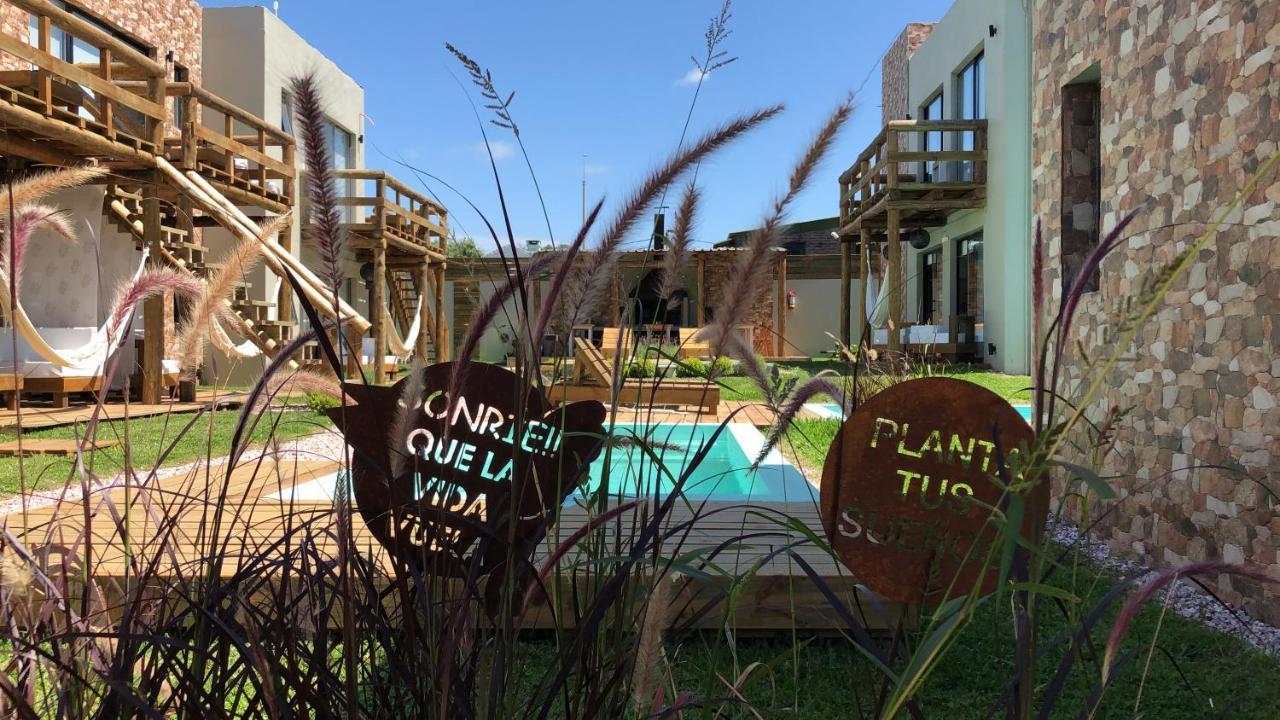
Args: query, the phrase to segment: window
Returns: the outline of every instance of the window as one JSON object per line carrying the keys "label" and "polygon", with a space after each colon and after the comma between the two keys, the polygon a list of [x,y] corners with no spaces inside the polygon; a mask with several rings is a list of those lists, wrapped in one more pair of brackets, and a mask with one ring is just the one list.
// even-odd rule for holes
{"label": "window", "polygon": [[941,274],[942,260],[941,249],[937,249],[921,255],[921,307],[919,315],[921,324],[934,324],[939,322],[943,315]]}
{"label": "window", "polygon": [[[969,120],[985,118],[985,65],[983,52],[979,52],[955,77],[955,118]],[[968,151],[974,149],[975,145],[974,133],[969,131],[956,131],[955,149]],[[960,161],[957,165],[957,181],[972,181],[974,177],[974,163],[970,161]]]}
{"label": "window", "polygon": [[[1062,269],[1065,287],[1070,287],[1080,272],[1086,258],[1099,243],[1101,167],[1100,132],[1100,83],[1095,79],[1069,84],[1062,88],[1061,123],[1061,243]],[[1085,291],[1096,291],[1100,285],[1097,271],[1085,281]]]}
{"label": "window", "polygon": [[[920,108],[920,120],[939,120],[944,119],[944,98],[942,90],[938,90],[936,94]],[[943,133],[939,131],[924,133],[924,151],[936,152],[943,150]],[[923,182],[930,182],[937,179],[939,167],[937,161],[922,161],[920,174]]]}
{"label": "window", "polygon": [[[98,62],[100,58],[100,52],[97,48],[82,40],[76,38],[69,32],[55,26],[51,28],[49,52],[62,60],[75,63]],[[54,5],[83,21],[110,35],[121,42],[150,57],[153,49],[116,27],[64,2],[55,0]],[[29,44],[39,47],[39,22],[32,15],[29,19]]]}
{"label": "window", "polygon": [[[184,120],[183,109],[183,99],[176,95],[173,100],[173,118],[176,125],[181,126]],[[180,83],[189,81],[189,71],[185,66],[175,63],[173,70],[173,80]]]}
{"label": "window", "polygon": [[983,323],[983,238],[980,232],[956,240],[955,285],[956,315],[969,316],[973,319],[975,326]]}

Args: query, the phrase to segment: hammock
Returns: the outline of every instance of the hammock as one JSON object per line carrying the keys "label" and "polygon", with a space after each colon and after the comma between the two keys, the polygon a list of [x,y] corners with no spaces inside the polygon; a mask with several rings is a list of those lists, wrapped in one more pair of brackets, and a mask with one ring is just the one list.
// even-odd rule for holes
{"label": "hammock", "polygon": [[[66,351],[59,351],[45,341],[19,301],[15,305],[11,305],[8,291],[0,291],[0,308],[21,336],[37,354],[52,364],[68,368],[103,367],[111,351],[119,347],[129,328],[130,323],[123,323],[112,332],[110,328],[111,318],[95,331],[91,339],[81,347]],[[141,261],[131,280],[135,282],[145,270],[149,253],[144,249]],[[9,280],[5,272],[0,269],[0,288],[9,288]],[[132,315],[135,305],[131,305],[119,316],[127,318]]]}
{"label": "hammock", "polygon": [[395,356],[399,359],[404,359],[412,356],[421,328],[422,311],[425,294],[420,294],[417,301],[417,305],[414,312],[413,320],[406,337],[401,338],[389,313],[383,313],[383,327],[387,340],[387,349],[390,354]]}
{"label": "hammock", "polygon": [[868,280],[865,288],[867,305],[867,320],[873,328],[884,328],[887,324],[889,312],[888,301],[888,283],[879,282],[874,275],[868,274]]}
{"label": "hammock", "polygon": [[233,342],[223,327],[219,318],[215,316],[210,319],[209,334],[209,340],[211,345],[231,359],[251,359],[261,355],[263,351],[251,340],[246,340],[238,345]]}

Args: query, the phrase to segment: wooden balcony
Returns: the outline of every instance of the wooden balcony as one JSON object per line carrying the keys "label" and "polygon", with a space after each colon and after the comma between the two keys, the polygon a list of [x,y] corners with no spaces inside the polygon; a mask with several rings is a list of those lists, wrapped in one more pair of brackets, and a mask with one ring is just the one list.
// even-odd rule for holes
{"label": "wooden balcony", "polygon": [[[155,155],[163,149],[166,129],[166,67],[105,32],[45,0],[10,0],[10,4],[30,14],[35,20],[35,45],[10,35],[0,34],[0,59],[6,67],[21,67],[0,72],[0,152],[52,165],[72,165],[92,157],[123,167],[151,167]],[[53,28],[71,33],[80,47],[96,51],[100,58],[98,63],[70,63],[51,53]]]}
{"label": "wooden balcony", "polygon": [[899,229],[945,226],[949,214],[958,210],[981,207],[985,204],[987,128],[986,120],[891,120],[850,167],[840,177],[840,234],[847,236],[866,230],[884,231],[890,227],[890,215],[896,216]]}
{"label": "wooden balcony", "polygon": [[296,189],[295,140],[290,134],[199,86],[189,83],[173,83],[168,88],[168,95],[180,98],[182,127],[180,137],[166,140],[166,155],[183,169],[194,170],[214,184],[225,195],[238,203],[258,205],[281,213],[294,206]]}
{"label": "wooden balcony", "polygon": [[[282,212],[292,208],[295,198],[294,138],[277,127],[190,82],[168,82],[168,68],[114,36],[45,0],[11,0],[11,4],[34,18],[34,46],[24,38],[0,33],[0,64],[27,69],[0,70],[0,153],[50,165],[71,166],[92,159],[122,172],[153,170],[160,155],[182,168],[196,171],[234,202]],[[78,52],[99,56],[95,63],[70,63],[52,52],[55,29],[72,37]]]}
{"label": "wooden balcony", "polygon": [[443,261],[446,254],[447,232],[447,211],[440,205],[417,192],[383,170],[339,170],[334,173],[342,188],[338,204],[348,209],[345,227],[357,251],[384,248],[392,256],[416,256],[432,261]]}

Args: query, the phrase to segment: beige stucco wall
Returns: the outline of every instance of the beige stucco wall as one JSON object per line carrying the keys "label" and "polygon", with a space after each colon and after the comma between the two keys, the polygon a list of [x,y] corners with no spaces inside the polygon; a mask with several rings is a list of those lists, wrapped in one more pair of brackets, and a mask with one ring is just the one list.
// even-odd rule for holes
{"label": "beige stucco wall", "polygon": [[[283,97],[293,79],[308,73],[314,73],[328,118],[353,136],[351,167],[364,168],[364,145],[359,139],[363,131],[364,89],[337,65],[266,8],[260,6],[205,9],[203,49],[206,64],[205,83],[206,88],[275,125],[281,125],[284,114]],[[276,302],[283,280],[260,266],[250,275],[251,295],[253,299]],[[309,243],[303,241],[302,222],[294,221],[290,229],[287,246],[312,269],[318,271],[320,263]],[[349,260],[345,266],[346,276],[353,279],[349,303],[363,315],[368,316],[368,293],[359,277],[359,264]],[[205,240],[215,261],[234,245],[231,236],[223,230],[206,231]],[[231,374],[239,379],[249,378],[259,364],[249,363],[253,368],[237,369]],[[296,160],[299,172],[305,169],[303,149],[299,146]],[[307,191],[301,175],[297,186],[300,196]],[[294,312],[294,320],[299,321],[299,312]],[[230,367],[223,358],[220,366]]]}
{"label": "beige stucco wall", "polygon": [[[995,369],[1011,373],[1027,373],[1030,365],[1031,344],[1029,315],[1031,223],[1029,179],[1030,151],[1029,28],[1022,0],[957,0],[909,60],[908,108],[916,118],[920,107],[941,87],[943,91],[947,118],[956,117],[954,76],[980,51],[984,53],[988,131],[987,200],[984,208],[953,213],[947,226],[930,230],[931,247],[920,252],[907,248],[907,319],[918,320],[921,254],[942,245],[944,318],[954,310],[954,241],[981,228],[984,234],[984,343],[995,343],[997,352],[985,358]],[[988,30],[992,24],[997,30],[993,37]]]}

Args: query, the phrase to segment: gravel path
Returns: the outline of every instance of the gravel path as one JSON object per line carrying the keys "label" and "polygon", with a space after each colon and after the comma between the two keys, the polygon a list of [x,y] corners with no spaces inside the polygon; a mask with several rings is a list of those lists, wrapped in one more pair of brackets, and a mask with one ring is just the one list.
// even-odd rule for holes
{"label": "gravel path", "polygon": [[[1280,629],[1250,617],[1241,610],[1234,615],[1190,580],[1180,579],[1152,598],[1152,603],[1167,603],[1170,610],[1181,616],[1198,621],[1208,627],[1239,638],[1273,656],[1280,657]],[[1107,544],[1082,536],[1078,528],[1063,522],[1050,527],[1050,539],[1066,547],[1077,543],[1083,555],[1098,567],[1112,572],[1122,581],[1132,581],[1135,590],[1159,574],[1136,562],[1112,555]],[[345,448],[340,435],[333,429],[265,447],[253,448],[243,456],[241,462],[246,463],[266,455],[280,461],[341,461]],[[69,486],[66,490],[44,491],[16,497],[0,502],[0,516],[57,503],[78,501],[82,495],[80,486]],[[205,466],[220,467],[228,460],[225,456],[207,463],[203,460],[156,471],[158,479],[184,474]],[[123,481],[123,473],[92,487],[91,492],[114,487]]]}
{"label": "gravel path", "polygon": [[[1250,617],[1243,611],[1230,612],[1191,580],[1180,578],[1152,598],[1151,603],[1166,603],[1169,610],[1183,617],[1195,620],[1210,628],[1239,638],[1272,656],[1280,657],[1280,629]],[[1112,572],[1121,580],[1132,581],[1135,590],[1161,574],[1137,562],[1112,555],[1108,546],[1104,543],[1089,537],[1083,537],[1079,529],[1065,522],[1049,527],[1051,539],[1064,546],[1078,544],[1082,554],[1093,562],[1095,566]]]}

